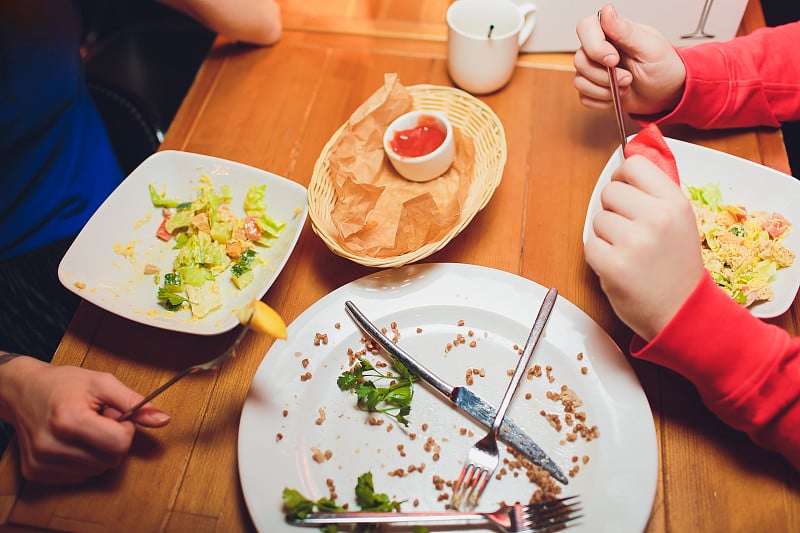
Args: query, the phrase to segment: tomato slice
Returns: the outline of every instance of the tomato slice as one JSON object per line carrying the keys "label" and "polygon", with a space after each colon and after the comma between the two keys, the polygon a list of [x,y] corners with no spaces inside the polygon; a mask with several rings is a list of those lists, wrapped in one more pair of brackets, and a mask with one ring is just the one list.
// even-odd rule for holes
{"label": "tomato slice", "polygon": [[261,238],[261,232],[260,227],[257,222],[258,217],[253,216],[249,216],[244,218],[244,225],[245,235],[247,239],[254,241],[259,241]]}
{"label": "tomato slice", "polygon": [[157,228],[156,236],[160,239],[164,241],[168,241],[172,238],[172,234],[166,230],[165,226],[170,217],[167,215],[165,215],[158,229]]}
{"label": "tomato slice", "polygon": [[791,223],[786,218],[779,214],[773,213],[771,217],[763,224],[763,227],[773,239],[775,239],[781,236],[791,227]]}

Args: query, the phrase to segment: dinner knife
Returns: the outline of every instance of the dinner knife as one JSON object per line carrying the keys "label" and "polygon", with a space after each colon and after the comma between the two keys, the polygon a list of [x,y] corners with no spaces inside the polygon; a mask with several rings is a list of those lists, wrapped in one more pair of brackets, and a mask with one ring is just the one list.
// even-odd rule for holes
{"label": "dinner knife", "polygon": [[[466,387],[450,385],[441,379],[392,341],[365,316],[352,301],[345,301],[345,307],[347,312],[364,333],[374,340],[388,353],[404,364],[409,370],[451,401],[459,409],[487,428],[491,427],[497,409]],[[561,483],[568,484],[568,479],[557,465],[522,429],[509,419],[505,419],[498,434],[498,438],[518,451],[535,464],[541,467]],[[534,350],[557,298],[557,291],[553,288],[547,293],[525,346],[523,353]]]}

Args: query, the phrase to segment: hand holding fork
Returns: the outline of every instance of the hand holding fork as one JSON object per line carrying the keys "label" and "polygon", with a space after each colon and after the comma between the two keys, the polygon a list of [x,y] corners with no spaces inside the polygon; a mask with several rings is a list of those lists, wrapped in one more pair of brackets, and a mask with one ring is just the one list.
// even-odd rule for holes
{"label": "hand holding fork", "polygon": [[459,477],[454,487],[452,502],[454,509],[474,509],[486,485],[499,464],[499,452],[497,443],[499,430],[508,407],[528,364],[557,298],[557,292],[556,288],[551,288],[546,295],[533,326],[521,356],[498,409],[490,431],[470,449]]}

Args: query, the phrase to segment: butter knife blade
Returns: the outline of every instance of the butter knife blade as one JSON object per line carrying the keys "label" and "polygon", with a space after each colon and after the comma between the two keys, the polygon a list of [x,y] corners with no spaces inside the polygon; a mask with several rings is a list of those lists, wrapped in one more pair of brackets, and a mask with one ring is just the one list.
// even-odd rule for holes
{"label": "butter knife blade", "polygon": [[[352,301],[345,301],[345,307],[347,312],[364,333],[374,340],[388,353],[403,363],[409,370],[451,401],[459,409],[487,428],[491,427],[497,409],[467,387],[454,387],[442,380],[409,354],[393,342],[364,315]],[[506,418],[500,428],[498,438],[520,452],[528,459],[545,470],[561,483],[568,484],[568,479],[557,465],[516,423]],[[529,337],[525,350],[533,351],[556,299],[556,294],[548,293]]]}

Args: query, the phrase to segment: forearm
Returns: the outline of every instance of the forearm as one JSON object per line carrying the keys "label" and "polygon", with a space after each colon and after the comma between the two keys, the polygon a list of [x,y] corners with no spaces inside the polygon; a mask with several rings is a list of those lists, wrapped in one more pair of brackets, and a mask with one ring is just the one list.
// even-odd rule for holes
{"label": "forearm", "polygon": [[785,330],[759,320],[715,286],[707,274],[676,316],[652,342],[646,345],[639,338],[631,345],[632,356],[663,365],[683,375],[695,385],[707,406],[722,420],[736,429],[747,433],[758,445],[781,453],[800,471],[800,339],[792,338]]}
{"label": "forearm", "polygon": [[282,28],[280,6],[273,0],[158,0],[162,3],[187,14],[213,31],[229,38],[254,44],[265,45],[273,44],[281,38]]}
{"label": "forearm", "polygon": [[761,126],[777,127],[783,122],[800,119],[800,62],[795,49],[800,38],[800,22],[773,28],[765,28],[748,35],[727,42],[702,44],[678,50],[686,68],[686,83],[682,99],[673,111],[661,119],[666,122],[683,123],[699,128],[727,128]]}

